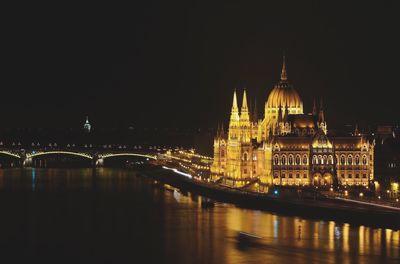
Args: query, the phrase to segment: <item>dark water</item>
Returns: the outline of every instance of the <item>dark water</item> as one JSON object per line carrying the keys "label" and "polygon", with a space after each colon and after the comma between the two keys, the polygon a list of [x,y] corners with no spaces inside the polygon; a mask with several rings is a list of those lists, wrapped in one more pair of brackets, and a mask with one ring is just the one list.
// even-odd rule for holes
{"label": "dark water", "polygon": [[[201,208],[202,197],[167,190],[159,186],[153,185],[151,181],[137,176],[134,170],[99,168],[94,176],[92,169],[21,169],[0,170],[0,260],[4,263],[400,263],[400,232],[387,229],[375,229],[367,227],[281,216],[259,211],[241,209],[225,204],[218,204],[213,208]],[[255,245],[243,245],[237,241],[238,231],[244,231],[263,237]]]}

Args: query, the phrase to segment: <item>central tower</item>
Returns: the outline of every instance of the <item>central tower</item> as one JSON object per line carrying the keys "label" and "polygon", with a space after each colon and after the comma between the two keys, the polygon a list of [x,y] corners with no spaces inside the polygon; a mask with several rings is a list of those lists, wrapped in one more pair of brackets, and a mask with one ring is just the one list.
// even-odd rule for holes
{"label": "central tower", "polygon": [[275,134],[278,122],[279,114],[281,113],[284,115],[289,115],[303,114],[303,103],[299,95],[292,85],[288,81],[285,59],[285,56],[283,56],[283,61],[281,74],[279,82],[275,85],[273,89],[270,93],[267,101],[265,104],[265,115],[261,129],[261,135],[258,136],[263,140],[266,140],[270,134]]}

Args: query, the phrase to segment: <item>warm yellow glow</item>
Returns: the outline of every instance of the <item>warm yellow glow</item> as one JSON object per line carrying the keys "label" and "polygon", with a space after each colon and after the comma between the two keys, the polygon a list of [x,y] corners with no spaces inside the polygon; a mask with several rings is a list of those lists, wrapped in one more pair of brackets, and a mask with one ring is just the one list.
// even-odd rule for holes
{"label": "warm yellow glow", "polygon": [[[272,90],[265,105],[264,119],[259,121],[249,119],[249,110],[247,106],[246,92],[244,93],[242,107],[238,106],[236,92],[234,92],[233,101],[227,134],[220,128],[214,140],[214,154],[211,167],[211,174],[224,178],[243,180],[250,178],[259,178],[262,183],[293,186],[320,185],[329,187],[332,182],[332,176],[327,176],[326,169],[336,170],[339,177],[339,184],[354,186],[367,186],[369,180],[373,180],[373,165],[374,145],[360,137],[350,137],[337,140],[333,137],[327,137],[327,126],[322,107],[319,115],[317,109],[311,115],[303,114],[303,103],[299,95],[294,88],[290,85],[285,77]],[[181,153],[183,158],[191,160],[195,152]],[[318,124],[314,124],[314,118],[319,119]],[[203,167],[193,166],[199,170]],[[298,138],[291,135],[302,135]],[[314,171],[310,176],[309,171]],[[365,156],[367,161],[363,162]]]}
{"label": "warm yellow glow", "polygon": [[399,188],[399,183],[396,182],[391,184],[392,186],[392,191],[394,192],[398,192]]}

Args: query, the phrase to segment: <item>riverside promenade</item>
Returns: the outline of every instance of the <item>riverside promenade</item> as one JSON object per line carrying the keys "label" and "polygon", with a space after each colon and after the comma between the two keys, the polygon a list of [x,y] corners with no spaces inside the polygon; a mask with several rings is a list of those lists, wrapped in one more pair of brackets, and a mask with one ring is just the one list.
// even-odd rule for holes
{"label": "riverside promenade", "polygon": [[[187,191],[210,198],[216,201],[230,203],[234,204],[240,207],[259,210],[264,210],[284,215],[289,215],[315,219],[328,220],[359,225],[365,225],[375,227],[382,227],[400,230],[400,208],[335,197],[331,197],[323,195],[304,195],[300,197],[296,195],[283,195],[283,193],[289,191],[279,187],[268,193],[260,193],[232,188],[194,179],[190,175],[177,170],[160,166],[155,166],[141,173],[144,175],[153,179],[170,185],[183,191]],[[293,189],[288,192],[298,192]]]}

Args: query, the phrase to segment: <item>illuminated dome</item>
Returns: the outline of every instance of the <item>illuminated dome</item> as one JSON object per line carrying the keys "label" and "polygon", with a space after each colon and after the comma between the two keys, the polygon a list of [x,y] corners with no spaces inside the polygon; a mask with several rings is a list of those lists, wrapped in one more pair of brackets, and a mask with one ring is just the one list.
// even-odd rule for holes
{"label": "illuminated dome", "polygon": [[286,105],[289,109],[290,114],[299,114],[303,113],[303,104],[299,95],[292,85],[288,82],[286,70],[285,61],[283,61],[283,65],[282,69],[281,78],[278,84],[276,84],[271,92],[268,97],[267,103],[266,104],[266,108],[272,109],[281,107],[285,109]]}
{"label": "illuminated dome", "polygon": [[267,107],[274,108],[283,107],[287,106],[290,108],[298,108],[302,107],[302,102],[299,95],[295,89],[289,84],[286,82],[287,83],[280,82],[280,83],[276,85],[269,95],[267,102]]}

